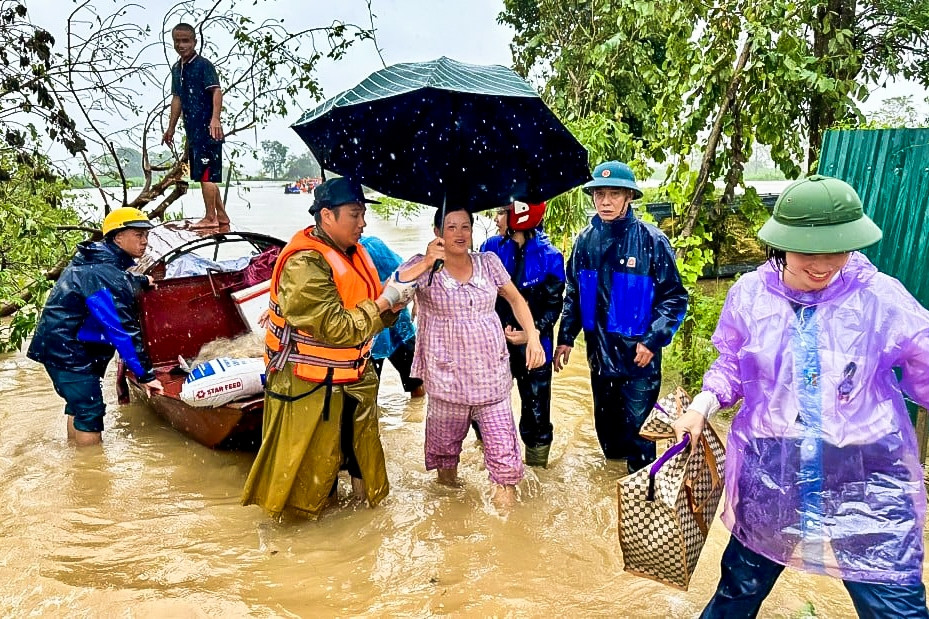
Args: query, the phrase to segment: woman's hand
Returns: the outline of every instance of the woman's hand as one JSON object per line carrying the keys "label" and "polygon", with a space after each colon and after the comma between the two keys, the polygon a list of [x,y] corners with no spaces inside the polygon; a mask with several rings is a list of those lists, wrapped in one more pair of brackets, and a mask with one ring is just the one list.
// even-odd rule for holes
{"label": "woman's hand", "polygon": [[427,245],[426,253],[423,261],[429,268],[438,260],[445,260],[445,256],[444,239],[437,237]]}
{"label": "woman's hand", "polygon": [[507,342],[512,345],[522,345],[528,343],[528,334],[524,331],[515,329],[511,326],[507,326],[504,330],[504,334]]}
{"label": "woman's hand", "polygon": [[545,354],[540,342],[539,334],[538,330],[534,330],[527,334],[526,351],[526,366],[528,370],[532,370],[541,366],[545,363]]}
{"label": "woman's hand", "polygon": [[685,433],[691,435],[691,443],[695,444],[700,438],[704,429],[706,419],[700,411],[694,410],[687,410],[683,415],[672,424],[676,437],[677,442],[682,441]]}

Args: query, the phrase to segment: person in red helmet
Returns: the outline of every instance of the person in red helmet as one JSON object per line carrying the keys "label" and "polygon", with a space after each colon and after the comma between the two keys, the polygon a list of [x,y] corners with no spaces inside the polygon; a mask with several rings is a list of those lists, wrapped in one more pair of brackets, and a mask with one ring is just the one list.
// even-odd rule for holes
{"label": "person in red helmet", "polygon": [[546,208],[546,203],[531,204],[515,201],[509,205],[498,210],[496,218],[501,234],[487,239],[481,247],[481,251],[493,252],[499,257],[517,288],[529,305],[545,354],[545,363],[540,367],[528,370],[525,361],[526,334],[521,329],[508,303],[498,301],[495,308],[503,326],[510,356],[510,364],[521,398],[520,434],[525,447],[527,466],[547,467],[553,432],[550,415],[554,325],[562,311],[565,282],[564,257],[552,244],[541,228]]}

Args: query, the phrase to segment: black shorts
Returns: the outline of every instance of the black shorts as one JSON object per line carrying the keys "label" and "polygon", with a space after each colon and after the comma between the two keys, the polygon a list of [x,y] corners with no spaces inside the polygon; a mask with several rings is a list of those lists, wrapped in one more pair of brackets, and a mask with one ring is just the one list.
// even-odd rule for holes
{"label": "black shorts", "polygon": [[191,180],[195,182],[203,182],[222,183],[222,142],[208,140],[202,143],[190,143],[189,159]]}

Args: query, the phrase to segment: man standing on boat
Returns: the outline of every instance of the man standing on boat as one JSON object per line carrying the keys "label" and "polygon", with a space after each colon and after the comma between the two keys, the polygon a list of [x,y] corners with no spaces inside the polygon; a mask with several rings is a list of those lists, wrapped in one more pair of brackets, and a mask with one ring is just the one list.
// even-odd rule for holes
{"label": "man standing on boat", "polygon": [[101,443],[105,408],[101,384],[107,366],[117,350],[126,366],[133,372],[148,395],[163,392],[162,384],[156,379],[151,362],[143,347],[135,297],[142,287],[152,284],[150,277],[126,273],[145,252],[151,223],[143,212],[135,208],[123,207],[114,210],[105,217],[102,228],[105,240],[80,244],[75,257],[58,279],[46,303],[26,356],[43,364],[52,381],[56,393],[66,401],[67,437],[80,447]]}
{"label": "man standing on boat", "polygon": [[602,451],[607,459],[625,459],[630,473],[642,468],[656,459],[655,443],[639,437],[639,429],[656,402],[661,384],[661,349],[668,345],[686,313],[688,296],[680,277],[669,240],[659,229],[636,218],[630,203],[642,196],[631,168],[620,161],[607,161],[595,167],[592,180],[584,185],[584,191],[591,195],[597,213],[575,241],[566,272],[566,294],[554,359],[554,369],[559,372],[567,363],[577,335],[584,329],[593,396],[595,428]]}
{"label": "man standing on boat", "polygon": [[224,207],[218,183],[222,181],[222,146],[224,137],[220,119],[223,96],[214,65],[196,52],[197,41],[194,29],[190,24],[180,23],[172,29],[173,45],[180,58],[172,68],[172,94],[169,123],[161,141],[165,144],[172,144],[177,121],[183,112],[185,130],[187,135],[187,151],[192,181],[201,183],[201,190],[205,206],[205,217],[192,225],[191,228],[211,228],[229,225],[229,219]]}
{"label": "man standing on boat", "polygon": [[242,505],[259,504],[276,518],[288,507],[300,514],[316,517],[335,493],[339,469],[347,468],[351,476],[354,494],[375,507],[387,494],[389,489],[376,412],[378,377],[369,359],[373,336],[396,320],[396,313],[412,298],[412,286],[390,280],[382,287],[374,264],[359,241],[365,226],[366,199],[359,184],[343,177],[326,181],[315,189],[315,200],[310,209],[317,224],[297,233],[279,255],[271,279],[269,324],[266,339],[267,376],[262,445],[246,481]]}

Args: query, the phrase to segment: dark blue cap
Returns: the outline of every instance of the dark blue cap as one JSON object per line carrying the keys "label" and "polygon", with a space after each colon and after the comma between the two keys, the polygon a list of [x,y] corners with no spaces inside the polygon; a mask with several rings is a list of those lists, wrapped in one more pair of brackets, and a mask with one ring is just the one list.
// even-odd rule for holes
{"label": "dark blue cap", "polygon": [[380,204],[380,202],[366,198],[360,184],[346,177],[342,177],[327,180],[314,188],[314,201],[309,210],[310,214],[315,214],[323,208],[334,208],[347,203],[357,203],[362,204],[369,203]]}

